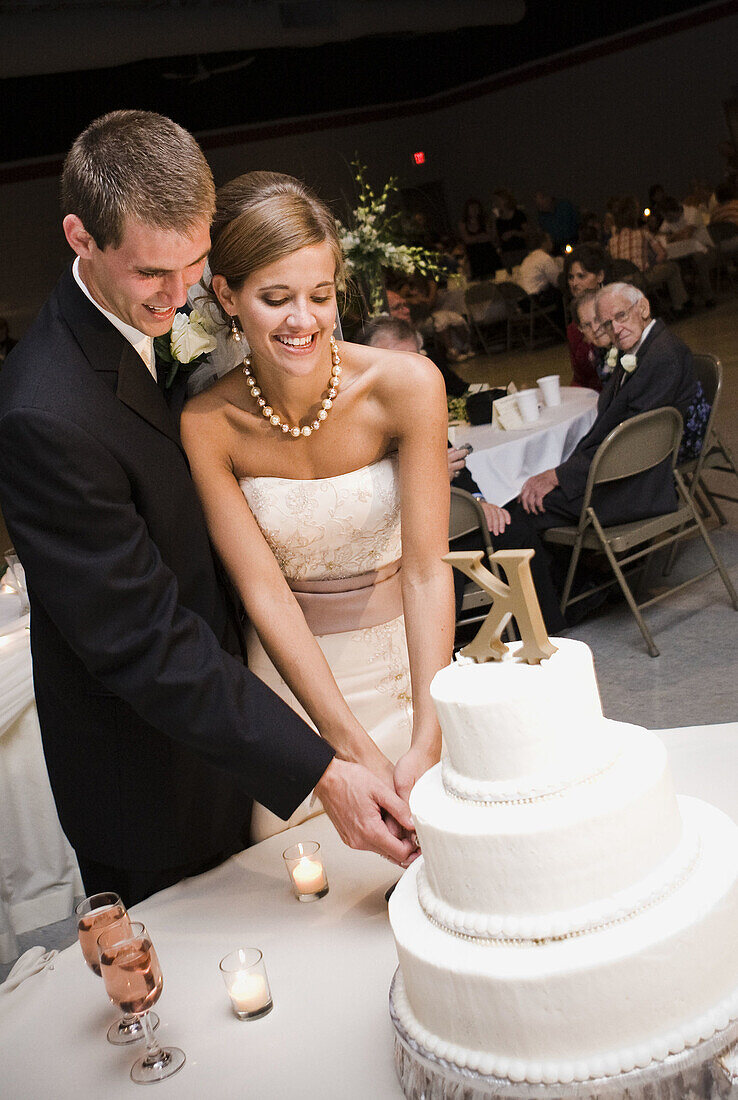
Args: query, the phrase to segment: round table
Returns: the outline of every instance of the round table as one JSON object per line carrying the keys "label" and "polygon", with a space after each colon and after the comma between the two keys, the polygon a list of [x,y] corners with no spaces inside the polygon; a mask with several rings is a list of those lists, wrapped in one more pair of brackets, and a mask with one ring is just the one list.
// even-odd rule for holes
{"label": "round table", "polygon": [[[209,873],[178,884],[134,907],[133,913],[147,924],[164,971],[164,991],[157,1007],[162,1023],[157,1035],[162,1042],[180,1046],[188,1056],[184,1068],[169,1082],[155,1088],[180,1100],[240,1100],[245,1096],[268,1100],[297,1097],[310,1100],[404,1100],[393,1068],[393,1034],[388,1011],[388,993],[397,962],[384,893],[398,876],[398,870],[375,855],[346,849],[324,814],[246,850]],[[101,983],[85,965],[76,943],[53,960],[53,967],[32,975],[11,992],[0,991],[0,1056],[3,1095],[31,1100],[77,1100],[85,1083],[97,1081],[94,1094],[116,1100],[136,1094],[127,1074],[138,1052],[107,1044],[104,1033],[115,1014]],[[737,818],[738,723],[664,731],[677,790],[703,797]],[[218,968],[218,960],[238,945],[262,948],[274,999],[274,1010],[260,1021],[240,1022],[233,1016]],[[320,841],[331,892],[321,901],[303,905],[292,896],[281,856],[284,847],[301,840]],[[140,838],[145,859],[146,836]]]}
{"label": "round table", "polygon": [[83,893],[76,857],[61,829],[48,779],[33,691],[28,614],[22,615],[20,597],[0,581],[0,962],[11,962],[18,954],[16,935],[68,917],[73,909],[75,896]]}
{"label": "round table", "polygon": [[500,506],[515,498],[528,478],[545,470],[556,467],[566,460],[595,421],[598,394],[590,389],[575,387],[561,387],[562,404],[554,407],[542,406],[539,419],[525,429],[505,430],[487,424],[457,429],[453,442],[457,447],[469,441],[475,450],[467,457],[466,465],[487,501]]}

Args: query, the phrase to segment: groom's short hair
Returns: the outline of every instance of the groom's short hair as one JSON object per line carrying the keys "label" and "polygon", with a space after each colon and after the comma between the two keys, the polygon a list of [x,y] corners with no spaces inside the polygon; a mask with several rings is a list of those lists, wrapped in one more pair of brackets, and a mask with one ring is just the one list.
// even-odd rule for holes
{"label": "groom's short hair", "polygon": [[121,246],[127,218],[158,229],[177,231],[184,234],[203,219],[212,220],[215,204],[215,191],[211,170],[198,144],[190,133],[167,117],[148,111],[118,110],[98,118],[76,139],[65,160],[62,176],[62,213],[77,215],[100,249]]}

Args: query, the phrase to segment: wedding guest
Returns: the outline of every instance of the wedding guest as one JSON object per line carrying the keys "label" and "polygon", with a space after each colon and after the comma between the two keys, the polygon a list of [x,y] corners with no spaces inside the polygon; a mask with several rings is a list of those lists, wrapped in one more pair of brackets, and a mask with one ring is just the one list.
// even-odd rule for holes
{"label": "wedding guest", "polygon": [[470,280],[477,281],[492,275],[502,264],[492,233],[489,228],[482,203],[478,199],[468,198],[464,205],[462,218],[458,227],[459,236],[465,246]]}
{"label": "wedding guest", "polygon": [[86,893],[116,890],[128,906],[181,879],[214,866],[247,845],[252,799],[257,798],[284,819],[314,789],[345,841],[405,863],[413,854],[408,811],[389,785],[362,765],[343,759],[243,664],[239,612],[214,554],[180,441],[178,423],[186,386],[184,369],[166,386],[173,364],[157,365],[153,339],[168,336],[189,287],[200,278],[208,251],[215,196],[211,172],[193,136],[166,117],[146,111],[115,111],[88,125],[66,157],[62,179],[63,229],[76,258],[0,373],[0,489],[4,517],[27,576],[35,694],[48,771],[61,823],[76,852]]}
{"label": "wedding guest", "polygon": [[738,227],[738,178],[727,180],[717,186],[715,193],[716,203],[712,209],[710,216],[710,224],[730,224]]}
{"label": "wedding guest", "polygon": [[596,306],[597,290],[587,290],[572,303],[572,312],[574,321],[580,330],[584,346],[589,349],[589,359],[588,368],[599,384],[587,387],[600,392],[611,375],[617,360],[617,350],[612,343],[608,330],[596,318]]}
{"label": "wedding guest", "polygon": [[528,220],[526,214],[518,205],[512,192],[501,187],[493,193],[493,203],[495,214],[495,226],[502,262],[509,269],[521,262],[527,251],[527,240]]}
{"label": "wedding guest", "polygon": [[[549,633],[565,626],[559,607],[559,594],[565,575],[560,562],[540,536],[549,527],[578,523],[590,464],[600,444],[614,427],[638,413],[666,406],[676,406],[688,424],[699,401],[700,388],[695,376],[692,354],[688,347],[664,326],[663,321],[652,319],[648,300],[637,288],[621,282],[605,285],[596,297],[596,320],[607,331],[619,352],[618,362],[599,396],[596,421],[567,460],[526,480],[518,499],[506,506],[512,521],[495,541],[495,549],[533,547],[532,572]],[[607,526],[670,512],[678,502],[669,460],[637,476],[599,486],[594,501],[600,521]]]}
{"label": "wedding guest", "polygon": [[[495,535],[503,530],[510,517],[506,510],[486,501],[483,494],[466,466],[469,448],[463,446],[455,447],[449,441],[447,453],[448,476],[451,485],[470,493],[480,502],[490,533]],[[362,341],[371,346],[408,353],[415,350],[415,336],[411,327],[404,322],[388,318],[377,318],[365,328]],[[456,539],[450,547],[455,550],[482,549],[481,539],[475,534]],[[466,578],[459,570],[454,570],[454,581],[456,618],[460,612]]]}
{"label": "wedding guest", "polygon": [[[596,245],[583,244],[578,246],[565,256],[563,269],[565,282],[574,312],[583,295],[598,290],[604,283],[609,272],[609,258],[603,249]],[[602,389],[601,356],[598,349],[588,337],[590,333],[584,329],[576,316],[567,325],[566,332],[573,372],[572,385],[594,389],[598,392]]]}
{"label": "wedding guest", "polygon": [[612,258],[629,260],[642,272],[647,287],[652,288],[666,287],[673,312],[677,318],[684,315],[689,304],[687,294],[678,265],[668,259],[665,246],[654,234],[640,224],[640,210],[635,196],[626,196],[616,202],[613,209],[613,217],[615,230],[609,241],[608,248]]}
{"label": "wedding guest", "polygon": [[552,257],[553,244],[549,233],[532,228],[528,235],[529,250],[518,269],[516,281],[529,295],[543,296],[549,299],[555,295],[560,296],[558,287],[562,264]]}
{"label": "wedding guest", "polygon": [[466,391],[467,383],[457,375],[450,365],[443,342],[436,339],[435,331],[432,325],[426,327],[425,331],[419,330],[413,323],[410,304],[398,290],[387,289],[386,294],[390,317],[409,324],[413,329],[419,342],[419,351],[428,355],[438,368],[442,375],[448,396],[459,396]]}
{"label": "wedding guest", "polygon": [[[515,272],[515,282],[542,307],[555,305],[554,319],[560,329],[564,329],[564,316],[563,299],[559,286],[563,260],[559,256],[555,259],[551,256],[552,242],[549,234],[535,227],[528,232],[529,252]],[[530,308],[531,303],[525,300],[522,308]]]}
{"label": "wedding guest", "polygon": [[705,306],[709,308],[716,304],[710,276],[710,272],[714,262],[713,244],[700,213],[696,208],[681,203],[672,196],[663,196],[660,207],[662,216],[659,238],[665,243],[668,259],[689,265],[694,273],[697,295]]}
{"label": "wedding guest", "polygon": [[540,190],[535,193],[535,203],[538,214],[538,225],[544,232],[548,233],[552,241],[552,252],[557,255],[562,252],[567,244],[573,245],[578,240],[579,216],[573,204],[567,199],[557,199],[548,192]]}

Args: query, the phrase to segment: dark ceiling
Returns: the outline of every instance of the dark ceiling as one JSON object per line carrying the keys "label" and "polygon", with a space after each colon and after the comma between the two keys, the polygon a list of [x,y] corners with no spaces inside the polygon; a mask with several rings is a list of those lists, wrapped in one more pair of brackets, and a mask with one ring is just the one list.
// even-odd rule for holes
{"label": "dark ceiling", "polygon": [[527,0],[525,17],[513,25],[466,27],[449,32],[367,37],[300,48],[277,48],[155,58],[108,68],[0,79],[0,124],[2,128],[2,162],[59,155],[93,117],[123,106],[155,110],[171,116],[196,133],[405,102],[441,94],[600,40],[627,33],[654,21],[679,19],[691,12],[693,20],[711,20],[738,4],[696,5],[688,0],[617,0],[608,4],[579,0]]}

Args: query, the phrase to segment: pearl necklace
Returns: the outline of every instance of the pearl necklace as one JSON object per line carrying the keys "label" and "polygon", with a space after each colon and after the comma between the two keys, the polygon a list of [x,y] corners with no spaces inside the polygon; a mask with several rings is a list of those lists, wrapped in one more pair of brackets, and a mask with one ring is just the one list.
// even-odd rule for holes
{"label": "pearl necklace", "polygon": [[321,407],[314,421],[309,425],[301,426],[291,426],[282,420],[264,398],[251,369],[252,364],[251,355],[244,357],[242,369],[249,387],[251,396],[255,399],[262,414],[272,426],[293,438],[308,437],[320,428],[322,422],[325,421],[337,395],[340,382],[341,368],[341,358],[335,339],[331,335],[330,342],[332,365],[331,374],[325,396],[321,401]]}

